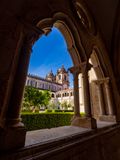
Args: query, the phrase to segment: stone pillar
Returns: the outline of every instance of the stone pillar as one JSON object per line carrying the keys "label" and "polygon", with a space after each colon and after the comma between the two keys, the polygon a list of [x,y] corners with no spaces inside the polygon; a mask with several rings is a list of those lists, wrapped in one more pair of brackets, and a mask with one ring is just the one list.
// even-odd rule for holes
{"label": "stone pillar", "polygon": [[105,86],[106,96],[107,100],[108,112],[109,115],[114,115],[113,106],[113,104],[112,97],[110,89],[109,78],[106,78],[104,85]]}
{"label": "stone pillar", "polygon": [[83,86],[84,101],[84,104],[86,117],[91,117],[92,116],[91,113],[91,109],[90,94],[89,81],[88,72],[91,66],[90,65],[90,64],[85,63],[83,64],[82,65],[82,72]]}
{"label": "stone pillar", "polygon": [[[112,97],[109,84],[109,78],[103,78],[101,79],[93,81],[96,83],[96,84],[98,88],[99,101],[100,107],[100,113],[99,120],[104,121],[116,122],[116,117],[114,115],[113,104]],[[104,94],[103,91],[103,86],[104,88]]]}
{"label": "stone pillar", "polygon": [[104,96],[102,88],[102,82],[99,80],[95,80],[94,83],[96,84],[97,88],[98,95],[99,101],[100,115],[105,115],[105,106],[104,97],[102,96]]}
{"label": "stone pillar", "polygon": [[79,93],[80,105],[79,106],[81,110],[81,112],[85,112],[84,107],[84,103],[83,105],[84,101],[84,100],[83,96],[84,98],[83,93],[83,83],[82,74],[80,72],[79,77]]}
{"label": "stone pillar", "polygon": [[72,74],[73,74],[74,88],[74,111],[75,117],[80,117],[80,113],[79,102],[79,89],[78,76],[80,71],[79,67],[73,67],[69,69]]}
{"label": "stone pillar", "polygon": [[80,112],[79,103],[79,92],[78,79],[78,73],[76,72],[73,74],[74,78],[74,101],[75,111],[74,109],[75,113],[75,116],[80,116]]}
{"label": "stone pillar", "polygon": [[94,129],[97,128],[97,124],[95,119],[92,117],[91,108],[91,104],[90,93],[90,89],[89,80],[88,71],[91,69],[92,65],[90,64],[86,61],[87,62],[85,62],[81,64],[81,68],[83,83],[83,89],[84,99],[85,115],[85,121],[84,119],[83,123],[85,127]]}
{"label": "stone pillar", "polygon": [[[75,115],[72,121],[72,125],[81,127],[90,128],[95,128],[97,127],[96,122],[96,121],[93,117],[92,119],[91,111],[90,94],[89,87],[88,72],[86,63],[82,63],[78,66],[70,68],[70,71],[73,73],[74,77],[74,95],[75,111]],[[83,76],[83,82],[84,80],[83,84],[84,94],[84,98],[85,104],[84,102],[85,107],[85,111],[86,113],[85,117],[80,117],[79,102],[80,102],[79,97],[79,90],[78,79],[78,75],[82,70]]]}
{"label": "stone pillar", "polygon": [[15,78],[14,80],[14,84],[12,92],[12,94],[9,105],[7,116],[7,125],[11,127],[21,127],[24,125],[21,122],[20,114],[22,98],[23,97],[23,93],[26,80],[27,73],[29,62],[30,56],[32,45],[33,40],[35,41],[37,36],[38,39],[38,35],[32,31],[27,36],[25,35],[22,48],[21,49],[21,53],[19,59],[18,66],[16,72]]}
{"label": "stone pillar", "polygon": [[6,115],[6,118],[5,129],[3,129],[0,133],[0,151],[5,150],[9,150],[17,148],[23,147],[25,143],[26,130],[23,123],[21,123],[20,113],[21,107],[21,102],[22,100],[24,87],[26,79],[28,66],[29,62],[30,54],[33,40],[37,40],[35,39],[38,38],[39,35],[34,31],[30,30],[28,34],[28,29],[26,34],[26,32],[24,33],[23,31],[23,40],[21,45],[16,49],[21,51],[18,51],[19,56],[18,58],[18,62],[15,66],[15,63],[14,66],[15,76],[14,76],[12,89],[8,107]]}

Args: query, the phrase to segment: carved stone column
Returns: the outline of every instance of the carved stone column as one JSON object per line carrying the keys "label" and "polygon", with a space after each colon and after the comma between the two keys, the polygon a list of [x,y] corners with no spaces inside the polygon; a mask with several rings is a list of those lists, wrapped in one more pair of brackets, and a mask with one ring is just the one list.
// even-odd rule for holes
{"label": "carved stone column", "polygon": [[83,81],[83,89],[84,99],[85,115],[86,118],[84,122],[86,124],[83,124],[89,128],[97,128],[96,120],[92,117],[91,110],[91,104],[90,95],[90,91],[89,80],[88,71],[91,69],[92,65],[87,62],[85,62],[81,64],[82,77]]}
{"label": "carved stone column", "polygon": [[[75,111],[75,115],[72,121],[72,125],[77,126],[88,128],[96,128],[97,126],[96,127],[96,122],[94,118],[92,118],[91,111],[90,94],[89,89],[89,85],[88,74],[87,70],[88,71],[86,67],[89,67],[85,65],[87,64],[86,63],[82,63],[78,66],[70,68],[70,70],[73,74],[74,72],[74,93],[75,91],[74,95]],[[79,102],[80,102],[79,97],[79,90],[78,79],[78,75],[81,71],[83,74],[83,84],[84,94],[84,98],[85,104],[84,102],[85,107],[85,111],[86,113],[85,117],[80,117]]]}
{"label": "carved stone column", "polygon": [[[109,84],[109,78],[101,78],[103,79],[99,79],[94,81],[96,84],[98,88],[99,101],[100,109],[100,113],[99,120],[104,121],[116,122],[116,118],[114,114],[113,105],[112,97]],[[103,89],[104,86],[104,90]],[[104,91],[104,93],[102,92]]]}
{"label": "carved stone column", "polygon": [[109,78],[106,78],[104,85],[105,86],[106,96],[107,100],[108,112],[109,115],[114,115],[113,106],[113,104],[112,97],[110,89]]}
{"label": "carved stone column", "polygon": [[6,116],[6,118],[5,129],[0,132],[0,150],[7,150],[15,148],[19,148],[24,146],[25,142],[26,131],[24,125],[21,121],[20,115],[21,105],[23,94],[24,87],[26,79],[29,61],[31,49],[33,43],[32,42],[36,40],[39,36],[35,31],[31,30],[27,30],[27,34],[26,32],[23,32],[22,43],[21,45],[17,47],[18,53],[18,63],[16,64],[14,64],[14,72],[13,85],[11,90],[11,94],[7,111]]}
{"label": "carved stone column", "polygon": [[80,113],[79,102],[79,89],[78,76],[80,72],[80,68],[78,67],[72,67],[69,69],[72,74],[73,74],[74,88],[74,111],[75,117],[80,117]]}
{"label": "carved stone column", "polygon": [[10,102],[7,115],[7,124],[8,126],[17,127],[21,127],[24,125],[21,122],[20,114],[22,98],[23,96],[23,92],[26,79],[27,73],[29,62],[31,50],[33,42],[34,41],[38,38],[39,35],[38,35],[32,31],[29,34],[25,35],[22,48],[21,49],[21,53],[19,59],[18,66],[16,72],[15,78],[14,81],[14,85]]}
{"label": "carved stone column", "polygon": [[102,88],[102,84],[103,82],[99,80],[95,80],[94,83],[96,84],[97,88],[98,95],[99,101],[99,102],[100,115],[105,115],[105,106],[104,97],[102,96],[104,96]]}
{"label": "carved stone column", "polygon": [[91,67],[91,65],[86,63],[83,63],[82,66],[82,72],[83,86],[84,101],[85,111],[86,117],[91,117],[92,116],[91,113],[91,109],[90,94],[89,81],[88,72]]}

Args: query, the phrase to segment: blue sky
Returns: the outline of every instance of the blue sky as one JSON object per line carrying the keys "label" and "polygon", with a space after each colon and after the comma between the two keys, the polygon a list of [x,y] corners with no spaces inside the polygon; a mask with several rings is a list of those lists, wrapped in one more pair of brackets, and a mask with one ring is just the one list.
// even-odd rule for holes
{"label": "blue sky", "polygon": [[[49,73],[52,68],[53,73],[55,74],[58,68],[59,68],[63,65],[64,65],[66,69],[73,66],[72,60],[68,51],[67,50],[67,46],[65,40],[63,36],[58,29],[54,28],[53,27],[52,32],[50,32],[47,36],[43,35],[40,39],[37,40],[33,46],[31,55],[29,67],[28,72],[29,73],[37,75],[41,77],[45,77],[47,73]],[[70,78],[71,80],[71,75]]]}

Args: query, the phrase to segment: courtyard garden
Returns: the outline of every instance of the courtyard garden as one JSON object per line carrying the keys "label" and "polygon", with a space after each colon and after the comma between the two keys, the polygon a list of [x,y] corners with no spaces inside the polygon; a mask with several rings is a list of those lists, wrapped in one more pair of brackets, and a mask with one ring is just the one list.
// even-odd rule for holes
{"label": "courtyard garden", "polygon": [[61,104],[59,102],[55,104],[52,102],[51,101],[51,95],[50,91],[42,91],[38,89],[28,86],[25,87],[23,102],[22,101],[22,105],[21,116],[22,120],[25,125],[25,126],[28,131],[33,130],[48,128],[52,128],[62,126],[67,126],[71,124],[71,120],[74,114],[73,109],[70,104],[68,104],[65,102]]}

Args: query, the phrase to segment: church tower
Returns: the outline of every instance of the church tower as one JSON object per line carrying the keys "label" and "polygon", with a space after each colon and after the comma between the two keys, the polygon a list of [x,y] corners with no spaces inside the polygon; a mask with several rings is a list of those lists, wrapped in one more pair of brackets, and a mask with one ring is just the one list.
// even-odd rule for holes
{"label": "church tower", "polygon": [[52,69],[46,76],[46,80],[50,80],[49,81],[55,82],[55,77],[52,71]]}
{"label": "church tower", "polygon": [[56,78],[56,82],[62,84],[63,85],[63,89],[68,89],[69,87],[69,75],[67,70],[66,72],[66,68],[65,70],[64,66],[63,64],[61,68],[57,70]]}

